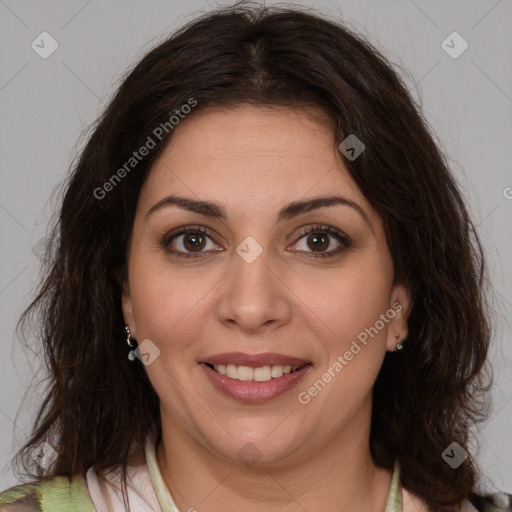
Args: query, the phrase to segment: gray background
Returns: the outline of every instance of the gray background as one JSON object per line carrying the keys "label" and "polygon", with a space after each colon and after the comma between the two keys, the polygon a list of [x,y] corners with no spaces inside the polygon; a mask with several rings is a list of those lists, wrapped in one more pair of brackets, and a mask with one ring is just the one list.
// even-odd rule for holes
{"label": "gray background", "polygon": [[[31,378],[40,368],[40,360],[22,349],[14,334],[15,322],[30,298],[38,277],[39,261],[34,246],[43,238],[52,208],[51,193],[66,173],[72,157],[83,143],[80,134],[96,117],[116,87],[127,66],[143,55],[147,50],[200,10],[208,9],[209,3],[197,1],[28,1],[0,0],[1,67],[0,84],[1,133],[0,216],[1,257],[0,272],[0,313],[2,334],[0,368],[0,489],[16,483],[8,461],[27,436],[31,419],[41,396],[41,387],[27,388]],[[489,422],[480,428],[478,457],[489,488],[512,492],[512,375],[511,316],[512,306],[511,234],[512,206],[512,150],[512,31],[512,0],[439,0],[349,1],[314,2],[317,9],[346,21],[376,44],[391,61],[405,70],[405,79],[423,108],[427,119],[437,135],[466,196],[485,248],[492,273],[496,316],[492,358],[496,378],[492,396],[494,405]],[[450,57],[440,45],[452,31],[458,31],[470,46],[457,58]],[[31,43],[45,30],[58,42],[58,49],[44,60],[31,47]],[[20,410],[20,404],[26,391],[26,401]]]}

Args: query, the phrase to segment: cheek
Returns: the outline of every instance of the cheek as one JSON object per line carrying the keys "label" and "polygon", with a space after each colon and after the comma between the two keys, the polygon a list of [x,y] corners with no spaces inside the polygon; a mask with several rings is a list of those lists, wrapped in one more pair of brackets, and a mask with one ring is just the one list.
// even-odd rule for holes
{"label": "cheek", "polygon": [[204,309],[208,303],[205,293],[211,286],[198,275],[171,270],[166,266],[154,261],[146,263],[141,259],[133,262],[130,284],[134,316],[138,335],[163,343],[178,338],[180,333],[201,326],[197,316],[204,315]]}
{"label": "cheek", "polygon": [[[326,428],[337,428],[340,422],[355,413],[370,393],[383,361],[386,351],[386,339],[388,324],[380,320],[380,316],[388,311],[390,286],[389,277],[378,267],[369,267],[359,270],[356,265],[331,274],[330,278],[319,282],[313,288],[299,290],[298,295],[307,298],[301,314],[310,316],[310,326],[314,332],[318,349],[322,354],[318,373],[300,388],[298,399],[301,404],[307,404],[319,415],[323,415]],[[377,321],[379,328],[374,331]]]}
{"label": "cheek", "polygon": [[327,276],[313,280],[309,279],[302,282],[297,282],[297,295],[302,298],[304,303],[303,314],[310,316],[322,332],[323,340],[329,340],[328,344],[333,348],[342,349],[366,329],[374,325],[380,315],[385,313],[389,307],[389,296],[391,288],[391,277],[378,261],[370,262],[365,258],[360,258],[360,263],[348,265],[335,269]]}

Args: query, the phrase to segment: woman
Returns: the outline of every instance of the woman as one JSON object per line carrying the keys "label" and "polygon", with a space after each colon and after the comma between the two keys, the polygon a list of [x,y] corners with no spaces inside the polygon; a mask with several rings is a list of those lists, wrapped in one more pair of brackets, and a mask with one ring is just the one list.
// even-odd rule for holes
{"label": "woman", "polygon": [[52,383],[29,440],[17,457],[34,480],[0,494],[1,510],[200,511],[439,511],[510,510],[510,495],[482,496],[470,447],[469,427],[485,418],[486,362],[490,334],[484,286],[486,269],[479,241],[448,167],[400,79],[376,50],[342,26],[302,11],[238,5],[199,17],[153,50],[129,73],[99,121],[69,178],[52,238],[55,249],[41,290],[23,318],[38,310]]}

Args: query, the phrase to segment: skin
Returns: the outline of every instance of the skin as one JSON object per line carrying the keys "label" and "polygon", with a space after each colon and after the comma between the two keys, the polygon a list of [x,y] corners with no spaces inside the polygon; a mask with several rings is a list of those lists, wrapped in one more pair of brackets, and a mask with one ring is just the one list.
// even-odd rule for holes
{"label": "skin", "polygon": [[[351,511],[384,511],[392,473],[374,466],[369,450],[372,387],[387,351],[394,351],[398,340],[406,338],[411,295],[403,285],[393,283],[393,265],[381,219],[359,190],[343,164],[329,128],[319,115],[303,110],[238,106],[227,109],[206,110],[180,122],[169,144],[154,165],[140,193],[129,254],[128,277],[122,294],[123,314],[135,340],[149,339],[161,352],[145,369],[161,401],[162,439],[156,450],[161,473],[179,509],[214,512],[232,510],[280,512],[296,510]],[[302,358],[313,365],[295,389],[262,404],[248,404],[233,400],[215,389],[198,363],[207,356],[230,351],[254,353],[276,352]],[[350,347],[358,334],[371,326],[398,301],[403,307],[307,405],[298,402],[298,394],[309,389]],[[340,230],[352,240],[352,245],[333,257],[314,259],[315,247],[305,230],[319,224]],[[277,212],[288,202],[338,194],[358,204],[366,213],[369,223],[353,208],[343,205],[322,207],[276,223]],[[156,203],[170,194],[217,202],[227,211],[227,220],[215,219],[171,205],[146,215]],[[179,236],[165,248],[159,243],[163,236],[185,226],[204,226],[212,235],[199,250],[207,256],[189,259],[172,255],[169,249],[191,253],[191,244],[184,246],[185,236]],[[261,255],[250,264],[238,255],[235,248],[249,235],[264,249]],[[236,454],[248,443],[254,443],[262,457],[253,465],[247,467]],[[341,242],[327,233],[330,244],[323,252],[334,251]]]}

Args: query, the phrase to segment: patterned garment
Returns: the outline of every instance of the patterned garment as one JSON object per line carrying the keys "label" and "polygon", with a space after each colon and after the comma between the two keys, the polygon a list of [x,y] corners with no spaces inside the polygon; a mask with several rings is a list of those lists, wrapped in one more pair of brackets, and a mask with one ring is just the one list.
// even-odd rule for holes
{"label": "patterned garment", "polygon": [[[98,478],[92,467],[84,476],[73,478],[70,482],[67,477],[54,477],[45,482],[19,485],[0,493],[0,512],[125,512],[120,486],[120,471],[111,474],[108,485]],[[175,504],[159,470],[156,457],[154,440],[148,439],[145,450],[146,454],[146,465],[128,468],[128,498],[132,512],[180,512]],[[399,467],[396,463],[386,505],[385,512],[407,512],[416,510],[413,497],[407,490],[401,488],[399,480]],[[461,512],[512,512],[512,494],[493,495],[496,505],[492,504],[490,499],[477,507],[467,501]]]}

